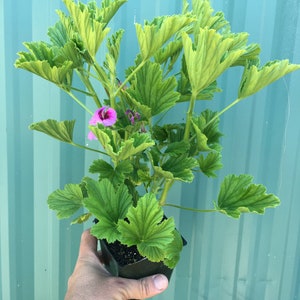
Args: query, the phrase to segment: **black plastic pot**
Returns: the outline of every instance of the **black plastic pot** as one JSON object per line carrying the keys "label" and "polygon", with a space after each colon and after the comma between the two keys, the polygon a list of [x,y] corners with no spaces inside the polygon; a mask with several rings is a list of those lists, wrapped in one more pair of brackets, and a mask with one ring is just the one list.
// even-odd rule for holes
{"label": "black plastic pot", "polygon": [[170,269],[161,262],[152,262],[145,258],[144,257],[135,262],[123,265],[117,262],[114,256],[109,249],[110,245],[104,240],[100,240],[103,262],[110,273],[115,276],[124,277],[122,278],[138,279],[156,274],[163,274],[170,280],[171,275],[174,269]]}

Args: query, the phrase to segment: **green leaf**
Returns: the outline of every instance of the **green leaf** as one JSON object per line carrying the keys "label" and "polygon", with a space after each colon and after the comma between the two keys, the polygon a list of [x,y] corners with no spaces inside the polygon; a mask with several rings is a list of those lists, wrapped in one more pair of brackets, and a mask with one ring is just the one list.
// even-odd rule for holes
{"label": "green leaf", "polygon": [[204,28],[205,29],[200,28],[197,38],[197,43],[193,44],[192,40],[186,33],[182,33],[183,44],[185,59],[192,90],[192,94],[197,95],[205,88],[209,86],[213,82],[241,56],[246,51],[243,49],[230,49],[236,43],[235,39],[231,37],[225,38],[212,29]]}
{"label": "green leaf", "polygon": [[[66,16],[61,10],[57,10],[57,14],[59,15],[60,21],[53,27],[49,28],[48,34],[54,46],[58,47],[61,51],[67,57],[72,61],[74,66],[79,67],[81,66],[80,63],[83,60],[89,64],[93,62],[90,55],[84,47],[83,42],[80,36],[73,20],[71,16]],[[67,44],[72,45],[65,49]]]}
{"label": "green leaf", "polygon": [[194,178],[193,172],[192,169],[198,166],[197,160],[191,157],[186,157],[186,155],[180,155],[182,156],[175,157],[171,157],[161,166],[163,170],[172,173],[174,177],[174,179],[186,182],[192,182]]}
{"label": "green leaf", "polygon": [[48,120],[35,123],[33,123],[28,127],[32,130],[34,130],[42,132],[50,136],[63,142],[70,143],[74,142],[73,141],[73,131],[75,123],[75,120],[67,120],[59,122],[55,120],[49,119]]}
{"label": "green leaf", "polygon": [[259,214],[263,214],[266,208],[279,206],[280,200],[275,195],[266,193],[266,187],[262,185],[257,185],[252,183],[252,176],[243,174],[238,176],[234,175],[227,175],[222,183],[218,198],[218,203],[216,209],[223,213],[235,218],[239,218],[241,213],[254,212]]}
{"label": "green leaf", "polygon": [[113,172],[114,169],[113,166],[104,160],[103,159],[99,159],[94,161],[93,162],[90,167],[89,170],[90,173],[100,173],[100,176],[104,178],[106,177],[110,177],[110,176]]}
{"label": "green leaf", "polygon": [[99,220],[104,216],[117,222],[119,218],[120,219],[124,218],[127,212],[128,207],[132,204],[131,198],[128,192],[126,185],[122,184],[115,189],[108,179],[104,179],[99,182],[90,178],[85,178],[87,193],[88,191],[88,199],[84,200],[84,205],[88,208],[90,212],[94,214]]}
{"label": "green leaf", "polygon": [[195,20],[187,15],[174,15],[172,16],[165,16],[158,18],[154,19],[151,24],[145,24],[143,29],[140,24],[135,24],[136,28],[137,37],[139,45],[142,58],[145,62],[147,60],[157,52],[174,34],[180,32],[183,28]]}
{"label": "green leaf", "polygon": [[94,134],[97,138],[108,155],[114,160],[116,160],[116,148],[114,143],[114,139],[119,140],[121,139],[115,131],[107,130],[102,124],[98,124],[98,126],[89,126],[89,128]]}
{"label": "green leaf", "polygon": [[[219,125],[220,121],[217,117],[213,122],[209,122],[217,115],[217,112],[214,112],[208,109],[203,111],[202,111],[199,120],[198,118],[198,122],[200,122],[200,127],[203,133],[207,136],[208,140],[208,145],[219,143],[220,138],[224,135],[219,131]],[[209,125],[206,124],[210,123],[209,124]]]}
{"label": "green leaf", "polygon": [[166,46],[159,49],[156,53],[154,57],[156,63],[167,65],[167,73],[171,71],[179,56],[182,50],[182,41],[180,40],[176,40],[169,42]]}
{"label": "green leaf", "polygon": [[300,69],[300,64],[290,64],[288,60],[279,60],[269,62],[260,68],[256,65],[249,64],[245,67],[243,75],[241,81],[239,89],[238,98],[240,99],[245,98],[257,92],[268,85],[284,76],[289,73],[294,71]]}
{"label": "green leaf", "polygon": [[[150,133],[134,133],[131,137],[124,141],[120,139],[120,138],[115,131],[108,130],[104,128],[100,125],[97,126],[88,126],[95,135],[102,145],[109,156],[110,156],[116,165],[119,161],[128,159],[130,157],[144,151],[145,150],[154,145],[154,142],[149,134]],[[114,140],[119,140],[119,145],[117,150],[114,144]],[[109,135],[114,135],[114,139],[112,136]]]}
{"label": "green leaf", "polygon": [[107,46],[109,53],[113,58],[115,62],[117,62],[119,57],[120,51],[120,46],[124,31],[123,29],[119,29],[111,38],[108,39]]}
{"label": "green leaf", "polygon": [[[134,108],[135,110],[136,111],[147,120],[151,119],[152,115],[151,110],[151,108],[146,105],[143,105],[140,101],[139,103],[139,99],[136,99],[129,94],[131,93],[120,91],[122,92],[122,96],[128,104],[129,106]],[[128,88],[127,92],[129,90]]]}
{"label": "green leaf", "polygon": [[85,48],[89,53],[92,58],[95,59],[96,54],[103,40],[109,32],[109,28],[105,28],[106,24],[98,21],[95,17],[97,17],[90,10],[88,6],[81,3],[77,4],[71,0],[63,0],[70,14],[79,33]]}
{"label": "green leaf", "polygon": [[149,148],[155,144],[151,137],[148,133],[134,133],[129,139],[122,143],[120,148],[117,154],[117,159],[120,160],[124,160],[145,150]]}
{"label": "green leaf", "polygon": [[249,61],[253,61],[257,63],[259,62],[259,55],[261,51],[260,46],[259,44],[251,44],[247,46],[246,45],[245,50],[246,52],[231,66],[245,66],[247,65]]}
{"label": "green leaf", "polygon": [[197,17],[197,21],[195,27],[196,28],[204,28],[206,27],[210,29],[214,29],[217,31],[223,28],[229,30],[229,23],[224,17],[224,16],[223,12],[217,12],[214,16],[213,14],[213,10],[210,4],[210,0],[203,0],[201,1],[197,0],[193,0],[192,2],[193,12],[196,16]]}
{"label": "green leaf", "polygon": [[133,170],[133,167],[130,161],[124,160],[126,161],[120,161],[116,167],[114,168],[112,165],[105,161],[101,159],[93,161],[93,162],[89,169],[89,172],[94,173],[100,173],[100,177],[98,178],[102,179],[106,178],[110,180],[113,184],[115,186],[120,183],[124,182],[125,177],[126,179],[126,174],[130,174]]}
{"label": "green leaf", "polygon": [[126,0],[106,0],[102,1],[101,9],[97,10],[97,15],[99,15],[99,19],[100,19],[102,23],[106,24],[109,23],[109,22],[117,12],[122,5],[128,1]]}
{"label": "green leaf", "polygon": [[208,143],[208,139],[204,133],[201,130],[196,123],[192,121],[193,128],[196,134],[197,147],[198,151],[207,151],[211,150],[207,143]]}
{"label": "green leaf", "polygon": [[132,199],[128,192],[126,185],[122,184],[116,189],[108,179],[104,179],[99,182],[89,178],[85,178],[87,192],[89,197],[85,199],[83,204],[99,221],[93,228],[91,232],[99,239],[104,238],[108,240],[108,242],[112,242],[119,238],[119,233],[117,227],[118,220],[125,218],[128,209],[132,204]]}
{"label": "green leaf", "polygon": [[177,142],[169,143],[165,151],[165,153],[168,153],[170,155],[174,155],[178,156],[179,154],[183,154],[188,152],[190,148],[190,144],[188,142],[184,141],[179,141],[181,142]]}
{"label": "green leaf", "polygon": [[138,71],[134,80],[132,81],[131,86],[127,91],[137,102],[150,108],[151,110],[151,116],[156,115],[169,109],[174,106],[180,97],[179,93],[175,91],[177,84],[175,77],[170,77],[167,79],[163,79],[162,71],[161,66],[157,63],[151,62],[149,61]]}
{"label": "green leaf", "polygon": [[182,237],[181,236],[177,230],[174,230],[174,238],[172,242],[166,246],[165,252],[167,254],[165,259],[164,262],[165,265],[172,269],[176,266],[180,258],[180,252],[182,251],[183,245]]}
{"label": "green leaf", "polygon": [[163,211],[158,202],[153,194],[147,194],[140,198],[136,207],[130,207],[127,216],[128,222],[124,220],[119,220],[118,228],[122,237],[120,242],[129,246],[137,245],[138,250],[142,256],[146,256],[150,261],[162,261],[165,257],[165,247],[174,240],[173,232],[175,228],[174,219],[170,218],[166,220],[163,220]]}
{"label": "green leaf", "polygon": [[58,189],[49,195],[47,202],[50,209],[55,210],[59,219],[71,217],[75,212],[83,206],[83,194],[81,188],[78,184],[66,184],[63,190]]}
{"label": "green leaf", "polygon": [[217,176],[215,172],[223,167],[223,165],[221,162],[222,157],[220,153],[216,151],[210,151],[206,156],[202,155],[200,156],[198,160],[200,169],[206,176],[211,177],[215,177]]}
{"label": "green leaf", "polygon": [[156,176],[159,178],[163,178],[167,180],[173,180],[174,178],[174,174],[173,176],[172,172],[163,170],[162,168],[158,166],[154,166],[153,168],[155,173],[155,177]]}
{"label": "green leaf", "polygon": [[217,114],[217,112],[214,112],[208,109],[205,110],[200,113],[200,116],[196,117],[193,118],[193,121],[201,131],[207,138],[207,145],[210,147],[214,147],[212,146],[219,142],[221,136],[222,138],[222,134],[219,130],[219,118],[216,118],[213,122],[209,123]]}
{"label": "green leaf", "polygon": [[[192,90],[185,59],[183,55],[183,57],[181,61],[181,66],[180,75],[178,79],[178,86],[177,91],[180,92],[181,96],[179,102],[188,101],[190,101],[192,96]],[[215,81],[208,86],[199,92],[197,96],[196,95],[196,100],[212,100],[216,92],[221,92],[221,89],[217,87],[217,82]]]}
{"label": "green leaf", "polygon": [[101,221],[96,224],[92,226],[90,231],[93,236],[97,237],[97,239],[106,239],[108,243],[112,243],[119,239],[120,237],[120,233],[118,232],[117,225],[116,223],[106,217],[102,217]]}
{"label": "green leaf", "polygon": [[[60,48],[64,47],[65,45],[69,40],[68,34],[65,26],[63,25],[66,24],[61,21],[63,20],[59,20],[54,26],[49,28],[48,31],[48,35],[50,39],[53,44],[54,45]],[[59,13],[61,17],[65,17],[62,13],[61,11],[60,13]]]}
{"label": "green leaf", "polygon": [[[182,142],[183,139],[184,135],[185,124],[184,123],[181,123],[177,124],[165,124],[161,127],[162,126],[155,125],[152,130],[154,138],[159,141],[162,145],[166,144],[167,145],[171,144],[175,142]],[[186,144],[181,146],[185,148],[187,147],[186,142],[182,143]]]}
{"label": "green leaf", "polygon": [[64,61],[72,61],[72,67],[73,69],[82,67],[83,63],[83,59],[79,49],[77,47],[76,43],[72,42],[74,41],[69,41],[61,48],[57,50],[57,57],[56,55],[55,62],[58,64],[63,64]]}
{"label": "green leaf", "polygon": [[15,63],[15,67],[24,69],[58,85],[59,86],[64,89],[69,90],[72,82],[73,66],[73,61],[66,60],[60,63],[55,63],[55,55],[52,48],[47,44],[43,42],[31,42],[29,43],[23,43],[29,52],[18,52],[19,57]]}

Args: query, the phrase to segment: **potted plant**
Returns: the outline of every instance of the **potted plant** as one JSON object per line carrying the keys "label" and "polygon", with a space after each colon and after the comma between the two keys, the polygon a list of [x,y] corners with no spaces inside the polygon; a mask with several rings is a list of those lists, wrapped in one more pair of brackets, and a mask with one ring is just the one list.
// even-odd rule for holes
{"label": "potted plant", "polygon": [[[217,177],[216,171],[222,168],[219,119],[228,109],[290,72],[300,69],[300,65],[290,64],[288,60],[271,61],[260,67],[259,62],[260,48],[258,44],[247,44],[248,33],[233,33],[222,12],[214,13],[208,0],[183,2],[182,14],[159,16],[142,24],[135,24],[139,52],[132,66],[122,72],[117,71],[123,28],[111,34],[108,24],[126,0],[103,0],[99,7],[94,1],[86,4],[72,0],[63,0],[68,14],[58,10],[59,21],[48,32],[50,42],[24,42],[27,51],[20,52],[14,66],[27,70],[52,82],[65,92],[90,115],[87,137],[93,147],[77,144],[73,139],[74,120],[59,121],[50,119],[31,124],[30,129],[42,132],[59,140],[95,153],[95,158],[88,171],[94,175],[84,176],[81,182],[68,184],[62,189],[58,189],[49,195],[48,206],[56,211],[58,218],[69,218],[74,215],[72,223],[82,223],[89,219],[96,220],[91,228],[91,233],[100,240],[108,268],[114,275],[136,278],[164,271],[169,277],[179,259],[184,241],[176,227],[173,217],[164,215],[164,207],[170,206],[202,212],[219,212],[238,219],[240,214],[249,212],[263,214],[266,208],[279,205],[278,196],[266,193],[266,186],[252,183],[252,177],[246,174],[226,176],[220,187],[218,198],[210,210],[179,207],[171,203],[167,196],[175,181],[190,183],[198,173],[211,177]],[[243,69],[236,100],[219,112],[209,110],[195,111],[195,101],[213,100],[215,93],[221,92],[216,80],[231,67],[239,67]],[[182,102],[188,103],[188,110],[170,124],[164,121],[165,114]],[[97,54],[100,47],[107,49],[104,56]],[[104,90],[106,97],[99,97]],[[73,82],[80,82],[79,87]],[[87,104],[83,101],[88,98]]]}

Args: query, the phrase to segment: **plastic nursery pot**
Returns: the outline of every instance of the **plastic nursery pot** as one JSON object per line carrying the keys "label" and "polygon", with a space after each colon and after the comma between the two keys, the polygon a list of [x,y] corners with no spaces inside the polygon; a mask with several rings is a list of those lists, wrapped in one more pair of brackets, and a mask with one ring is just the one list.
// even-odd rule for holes
{"label": "plastic nursery pot", "polygon": [[106,240],[100,240],[103,262],[109,272],[114,276],[133,279],[138,279],[156,274],[164,274],[169,280],[174,269],[170,269],[161,262],[151,262],[146,258],[140,256],[135,247],[127,247],[117,242],[112,244],[108,244]]}

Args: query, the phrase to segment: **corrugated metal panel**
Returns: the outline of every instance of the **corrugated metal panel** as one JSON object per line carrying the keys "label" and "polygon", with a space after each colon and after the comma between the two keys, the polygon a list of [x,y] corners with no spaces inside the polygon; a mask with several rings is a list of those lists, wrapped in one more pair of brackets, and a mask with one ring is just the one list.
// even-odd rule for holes
{"label": "corrugated metal panel", "polygon": [[[183,253],[181,261],[177,268],[168,291],[156,299],[252,299],[300,299],[300,220],[299,216],[300,172],[300,127],[299,114],[300,76],[299,71],[274,84],[230,111],[222,121],[224,151],[223,156],[224,167],[219,180],[200,178],[192,185],[177,185],[171,196],[175,203],[202,208],[210,208],[215,197],[221,179],[227,172],[252,173],[258,182],[266,184],[269,191],[279,194],[283,204],[275,210],[268,210],[265,216],[245,215],[238,221],[229,219],[222,215],[201,215],[169,209],[169,213],[175,214],[181,231],[189,242]],[[85,123],[85,116],[72,107],[70,100],[53,86],[23,71],[13,69],[13,63],[23,41],[45,39],[46,29],[57,19],[53,11],[63,5],[59,0],[7,1],[0,0],[0,103],[1,107],[0,114],[0,194],[0,300],[45,299],[54,300],[63,298],[67,280],[76,259],[81,226],[70,227],[68,222],[58,222],[52,212],[48,211],[45,199],[52,190],[70,181],[78,182],[92,158],[73,148],[27,130],[28,123],[59,115],[61,119],[76,117]],[[216,10],[223,10],[231,22],[233,31],[249,31],[251,42],[259,42],[262,46],[262,62],[276,58],[288,58],[294,62],[300,62],[300,0],[263,0],[241,1],[232,0],[216,1],[212,2]],[[134,56],[132,37],[134,21],[141,22],[144,18],[151,19],[154,15],[180,11],[181,1],[144,1],[130,0],[114,26],[131,27],[132,31],[125,37],[120,68],[129,65]],[[241,73],[237,70],[231,70],[220,82],[225,98],[220,98],[214,108],[220,109],[235,98],[235,80]]]}

